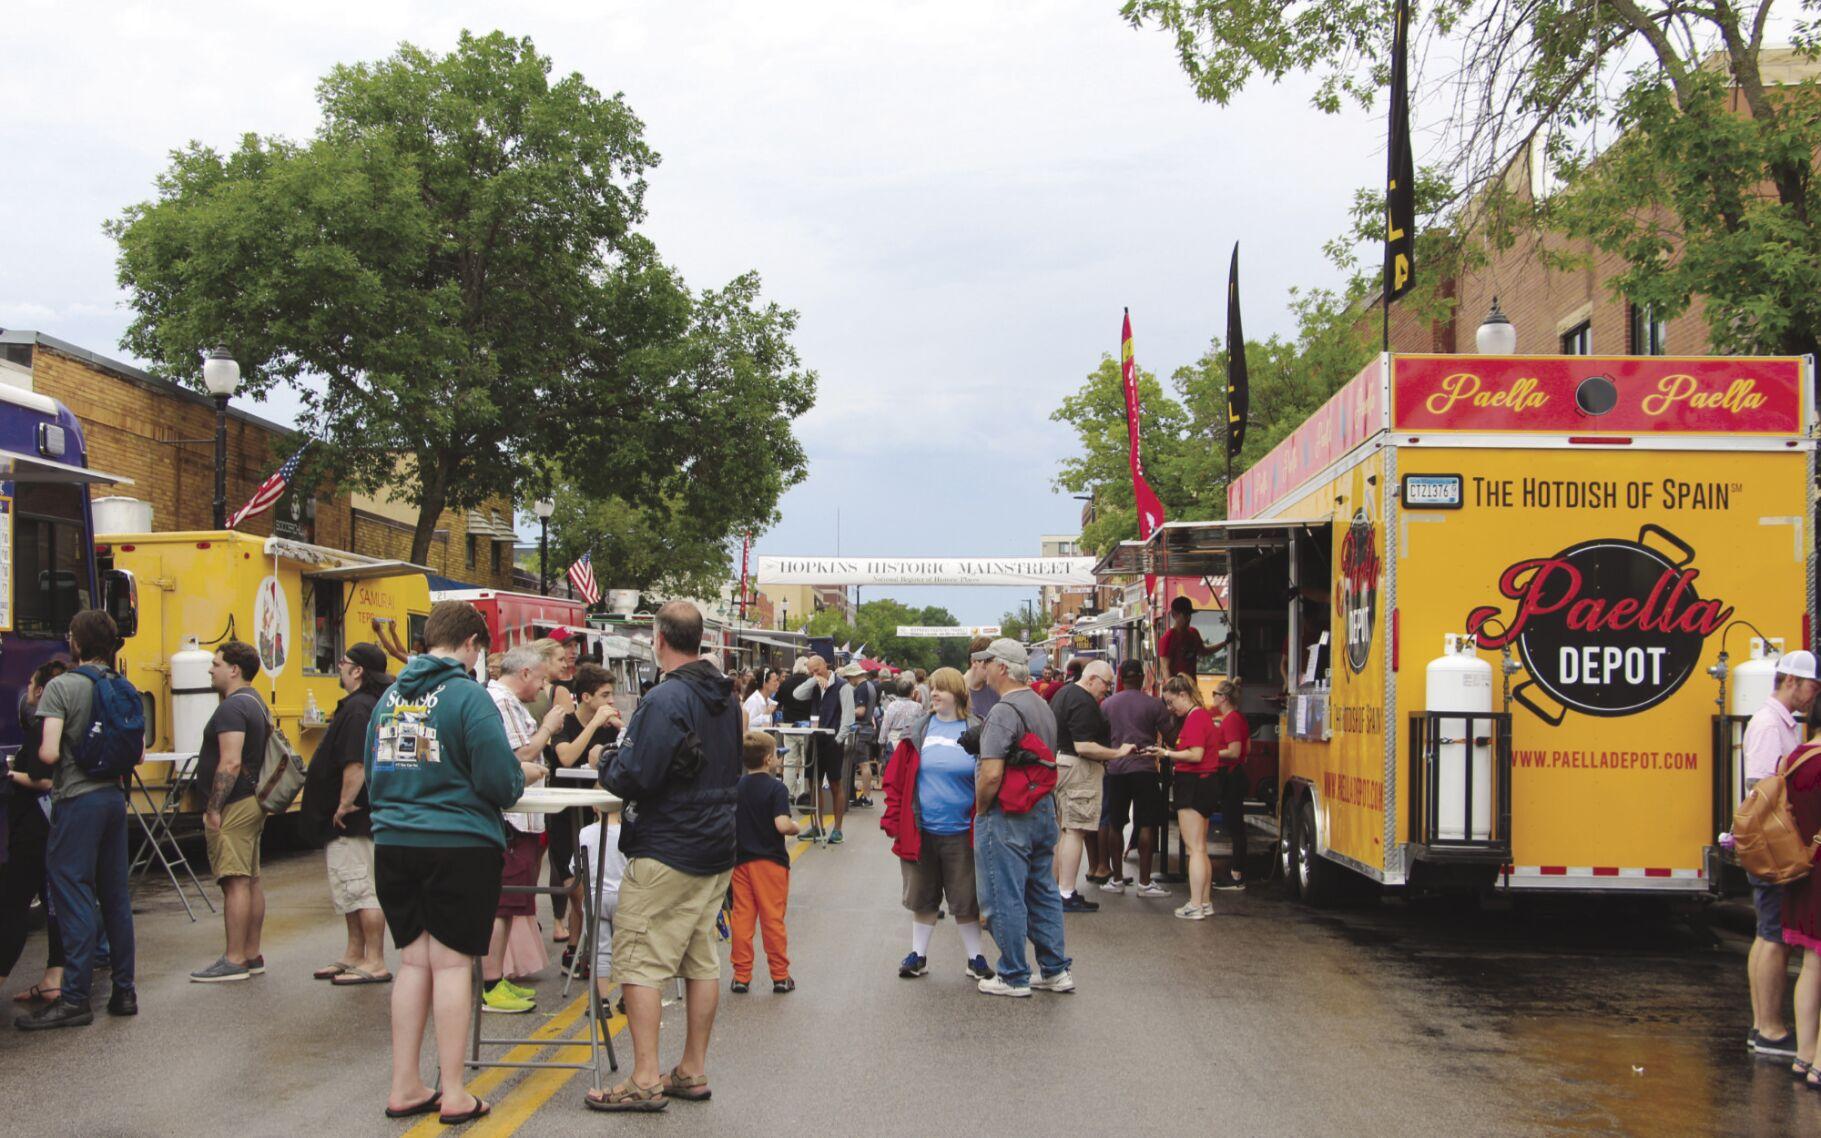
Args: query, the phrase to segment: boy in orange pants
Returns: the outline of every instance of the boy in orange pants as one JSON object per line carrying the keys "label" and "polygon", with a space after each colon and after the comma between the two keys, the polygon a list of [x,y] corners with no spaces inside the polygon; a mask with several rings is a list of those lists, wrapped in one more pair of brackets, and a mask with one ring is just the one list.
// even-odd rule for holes
{"label": "boy in orange pants", "polygon": [[775,994],[795,989],[786,952],[785,916],[789,890],[789,858],[783,838],[799,833],[799,826],[792,818],[788,794],[782,782],[771,772],[777,757],[776,743],[769,734],[748,731],[743,740],[743,763],[746,772],[737,786],[737,862],[732,875],[732,993],[748,993],[753,970],[755,921],[763,930],[765,952]]}

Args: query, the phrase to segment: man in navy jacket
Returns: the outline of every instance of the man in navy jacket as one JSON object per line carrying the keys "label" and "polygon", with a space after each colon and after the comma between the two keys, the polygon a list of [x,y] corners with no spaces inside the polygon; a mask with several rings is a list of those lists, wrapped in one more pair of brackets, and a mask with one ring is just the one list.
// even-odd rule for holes
{"label": "man in navy jacket", "polygon": [[[671,602],[661,608],[654,623],[654,650],[666,678],[642,699],[621,737],[621,750],[600,776],[603,786],[626,802],[620,848],[627,860],[614,919],[613,979],[621,985],[634,1047],[634,1066],[629,1079],[601,1096],[589,1091],[587,1105],[604,1111],[661,1110],[670,1098],[707,1099],[706,1050],[717,1006],[720,972],[715,923],[736,859],[736,785],[741,773],[741,718],[730,680],[699,654],[703,627],[701,613],[689,602]],[[666,1076],[658,1068],[661,987],[674,975],[687,985],[687,1035],[681,1062]]]}

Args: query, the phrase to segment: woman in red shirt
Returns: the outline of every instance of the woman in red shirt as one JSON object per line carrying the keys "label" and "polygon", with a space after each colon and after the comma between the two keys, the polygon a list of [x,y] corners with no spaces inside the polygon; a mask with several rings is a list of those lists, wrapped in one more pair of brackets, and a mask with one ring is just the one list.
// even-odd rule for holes
{"label": "woman in red shirt", "polygon": [[1173,912],[1176,918],[1201,921],[1214,914],[1210,900],[1211,864],[1207,851],[1208,817],[1217,806],[1218,736],[1213,718],[1203,705],[1198,683],[1192,674],[1177,673],[1163,683],[1162,698],[1172,713],[1184,719],[1173,748],[1160,750],[1160,757],[1174,762],[1172,797],[1177,809],[1179,830],[1188,856],[1189,900]]}
{"label": "woman in red shirt", "polygon": [[1249,723],[1237,709],[1241,686],[1237,680],[1225,679],[1216,684],[1212,701],[1216,727],[1215,759],[1218,769],[1213,781],[1217,785],[1219,806],[1230,835],[1231,857],[1222,876],[1212,887],[1227,891],[1244,890],[1244,869],[1246,858],[1246,829],[1244,817],[1244,804],[1248,782],[1244,764],[1249,744]]}

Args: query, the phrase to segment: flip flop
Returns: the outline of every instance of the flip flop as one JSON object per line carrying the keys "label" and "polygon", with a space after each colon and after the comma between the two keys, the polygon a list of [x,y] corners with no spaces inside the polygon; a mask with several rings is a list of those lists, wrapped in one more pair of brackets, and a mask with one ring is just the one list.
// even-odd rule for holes
{"label": "flip flop", "polygon": [[445,1115],[439,1114],[438,1119],[441,1124],[448,1126],[460,1125],[477,1120],[486,1116],[490,1113],[491,1105],[477,1097],[475,1107],[468,1111],[457,1115]]}
{"label": "flip flop", "polygon": [[438,1110],[441,1100],[441,1091],[433,1091],[432,1095],[427,1099],[413,1106],[400,1109],[387,1107],[385,1111],[385,1118],[396,1119],[417,1116],[434,1112]]}
{"label": "flip flop", "polygon": [[55,1003],[61,998],[62,991],[60,987],[47,988],[35,984],[25,991],[15,995],[14,1002],[24,1004],[38,1002],[50,1004]]}
{"label": "flip flop", "polygon": [[350,970],[347,966],[337,962],[315,970],[312,974],[312,978],[316,980],[332,980],[336,977],[346,973]]}
{"label": "flip flop", "polygon": [[390,973],[382,974],[371,973],[359,968],[350,968],[330,981],[335,986],[354,986],[370,984],[383,984],[392,982],[393,977]]}

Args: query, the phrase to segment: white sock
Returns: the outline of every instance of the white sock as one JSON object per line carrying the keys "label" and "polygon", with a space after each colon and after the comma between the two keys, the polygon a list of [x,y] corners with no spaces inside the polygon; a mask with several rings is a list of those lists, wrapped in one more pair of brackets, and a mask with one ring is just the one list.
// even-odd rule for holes
{"label": "white sock", "polygon": [[1060,894],[1063,899],[1066,900],[1074,896],[1074,890],[1072,889],[1060,889]]}
{"label": "white sock", "polygon": [[929,947],[935,927],[934,923],[926,924],[913,920],[912,952],[919,956],[927,956]]}
{"label": "white sock", "polygon": [[964,949],[970,962],[974,957],[983,955],[981,924],[977,921],[972,923],[959,923],[958,928],[964,944]]}

